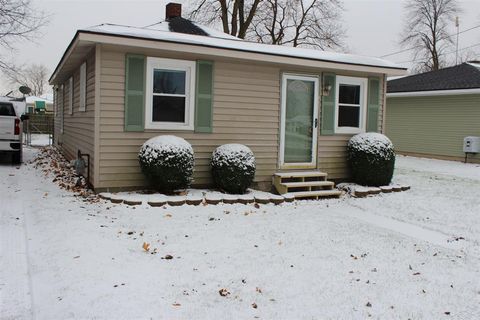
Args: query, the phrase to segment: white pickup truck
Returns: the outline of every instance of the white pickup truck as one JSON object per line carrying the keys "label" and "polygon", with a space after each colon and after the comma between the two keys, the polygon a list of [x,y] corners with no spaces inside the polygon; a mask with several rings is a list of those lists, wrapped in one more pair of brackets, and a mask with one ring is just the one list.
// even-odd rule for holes
{"label": "white pickup truck", "polygon": [[24,114],[26,106],[25,99],[21,99],[6,97],[0,97],[0,153],[12,153],[12,162],[19,164],[22,160],[22,122],[29,118]]}

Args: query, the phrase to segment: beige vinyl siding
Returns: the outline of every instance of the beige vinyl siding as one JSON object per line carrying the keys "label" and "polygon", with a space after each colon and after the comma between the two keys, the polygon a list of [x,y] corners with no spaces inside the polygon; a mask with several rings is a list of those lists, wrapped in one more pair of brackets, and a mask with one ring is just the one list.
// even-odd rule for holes
{"label": "beige vinyl siding", "polygon": [[125,51],[112,51],[102,50],[100,94],[101,103],[100,122],[100,180],[96,188],[138,187],[146,185],[140,169],[137,156],[140,146],[149,138],[162,134],[171,134],[182,137],[192,144],[195,152],[195,163],[194,184],[199,185],[211,184],[210,163],[211,154],[217,146],[227,143],[241,143],[250,147],[256,155],[257,163],[256,183],[270,183],[277,166],[278,146],[280,89],[279,70],[273,67],[247,65],[216,61],[214,67],[213,133],[197,133],[190,131],[170,131],[148,130],[144,132],[124,132],[124,99]]}
{"label": "beige vinyl siding", "polygon": [[[348,179],[349,175],[350,175],[347,160],[346,147],[350,138],[354,135],[352,134],[321,135],[319,131],[318,142],[318,168],[327,173],[330,179],[341,180]],[[385,95],[385,83],[383,75],[380,79],[380,105],[378,117],[378,124],[379,132],[382,132],[383,128],[383,119]],[[340,73],[336,75],[353,76],[367,77],[369,76],[356,74]],[[320,112],[320,120],[321,118],[321,108],[319,108]]]}
{"label": "beige vinyl siding", "polygon": [[58,91],[60,95],[59,99],[55,99],[55,103],[59,103],[59,107],[58,111],[63,112],[64,122],[64,130],[63,134],[60,132],[61,118],[58,112],[55,118],[55,141],[68,160],[76,159],[78,149],[83,153],[90,155],[90,181],[93,185],[94,169],[94,132],[95,80],[95,52],[91,52],[87,57],[86,96],[86,112],[79,111],[80,103],[80,64],[73,75],[73,114],[69,115],[69,93],[72,88],[70,88],[68,79],[64,82],[65,97],[63,102],[60,90]]}
{"label": "beige vinyl siding", "polygon": [[[125,53],[134,53],[167,58],[178,58],[196,60],[199,56],[160,52],[152,50],[142,51],[130,51],[121,47],[113,47],[104,46],[101,51],[100,88],[100,100],[99,179],[95,186],[96,189],[141,187],[146,185],[138,163],[138,152],[140,147],[147,139],[162,134],[173,134],[184,138],[191,143],[195,151],[196,163],[194,178],[194,185],[211,185],[210,162],[211,153],[217,146],[227,143],[241,143],[250,147],[254,152],[257,162],[256,182],[261,187],[269,187],[274,173],[278,170],[280,111],[280,79],[283,72],[292,73],[292,70],[279,65],[249,64],[232,60],[215,60],[214,68],[213,133],[196,133],[192,131],[170,131],[148,130],[144,132],[124,132]],[[327,172],[332,179],[344,179],[348,177],[348,169],[346,161],[346,145],[351,135],[343,135],[323,136],[318,134],[318,168]],[[322,74],[323,70],[299,70],[298,74]],[[368,75],[352,72],[337,72],[341,75],[367,77]],[[383,114],[380,109],[379,120],[381,125]],[[382,89],[384,83],[381,76]],[[383,95],[381,101],[383,107]]]}
{"label": "beige vinyl siding", "polygon": [[[457,96],[400,97],[392,97],[387,99],[386,123],[386,132],[394,144],[397,152],[411,154],[458,160],[462,160],[464,156],[463,149],[463,140],[465,136],[480,136],[480,95],[459,95]],[[480,162],[480,155],[470,155],[471,159]]]}

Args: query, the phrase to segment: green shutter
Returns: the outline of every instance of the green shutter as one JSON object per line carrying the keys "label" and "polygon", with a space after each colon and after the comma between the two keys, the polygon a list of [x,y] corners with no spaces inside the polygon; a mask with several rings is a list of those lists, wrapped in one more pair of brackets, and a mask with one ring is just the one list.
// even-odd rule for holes
{"label": "green shutter", "polygon": [[[321,124],[321,135],[333,135],[335,126],[335,98],[336,84],[335,82],[336,78],[335,74],[328,73],[324,73],[323,75],[322,90],[321,88],[322,96]],[[328,96],[323,95],[324,88],[328,86],[332,87],[331,88]]]}
{"label": "green shutter", "polygon": [[126,57],[125,82],[125,131],[144,131],[144,116],[145,94],[145,57],[142,55],[127,54]]}
{"label": "green shutter", "polygon": [[197,61],[196,76],[196,97],[195,120],[195,132],[210,133],[212,132],[213,112],[213,61]]}
{"label": "green shutter", "polygon": [[376,77],[371,77],[373,78],[369,78],[368,89],[368,98],[367,121],[367,132],[378,132],[378,123],[380,103],[380,79]]}

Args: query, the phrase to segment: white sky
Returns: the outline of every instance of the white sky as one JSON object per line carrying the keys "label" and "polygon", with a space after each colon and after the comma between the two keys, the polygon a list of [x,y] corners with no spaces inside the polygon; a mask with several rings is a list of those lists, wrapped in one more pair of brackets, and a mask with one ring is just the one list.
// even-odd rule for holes
{"label": "white sky", "polygon": [[[50,15],[50,23],[42,30],[42,34],[35,43],[16,43],[17,50],[14,60],[17,64],[37,63],[44,64],[52,72],[74,35],[76,30],[103,23],[112,23],[137,26],[145,26],[164,19],[164,5],[170,1],[154,0],[99,0],[95,1],[85,0],[32,0],[33,4],[39,9]],[[343,14],[344,25],[347,30],[347,37],[346,42],[351,53],[374,56],[380,56],[404,49],[397,44],[403,27],[404,7],[405,0],[343,0],[345,10]],[[460,15],[460,31],[480,25],[480,0],[459,0],[463,11]],[[476,58],[480,60],[480,28],[460,34],[459,48],[463,48],[477,44],[478,46],[461,51],[461,53],[471,52],[470,54],[476,53]],[[403,53],[386,58],[395,62],[403,62],[411,60],[410,52]],[[4,94],[13,88],[2,80],[0,86],[0,95]],[[404,63],[408,68],[412,63]],[[187,1],[177,1],[183,4]],[[453,53],[450,59],[455,59]],[[452,33],[455,30],[452,24]]]}

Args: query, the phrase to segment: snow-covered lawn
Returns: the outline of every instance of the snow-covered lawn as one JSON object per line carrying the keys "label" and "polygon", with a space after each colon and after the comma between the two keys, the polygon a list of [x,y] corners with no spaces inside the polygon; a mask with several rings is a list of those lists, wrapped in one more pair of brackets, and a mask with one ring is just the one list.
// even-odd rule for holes
{"label": "snow-covered lawn", "polygon": [[[384,319],[480,319],[480,166],[399,156],[394,181],[411,185],[410,191],[358,199],[346,197],[333,200],[299,202],[279,205],[218,205],[154,208],[147,205],[134,207],[106,202],[90,203],[61,189],[39,170],[28,164],[18,169],[8,164],[0,164],[1,246],[0,286],[1,319],[94,319],[364,319],[369,317]],[[26,158],[35,156],[34,149],[26,149]],[[148,253],[142,247],[144,243],[150,244]]]}

